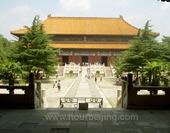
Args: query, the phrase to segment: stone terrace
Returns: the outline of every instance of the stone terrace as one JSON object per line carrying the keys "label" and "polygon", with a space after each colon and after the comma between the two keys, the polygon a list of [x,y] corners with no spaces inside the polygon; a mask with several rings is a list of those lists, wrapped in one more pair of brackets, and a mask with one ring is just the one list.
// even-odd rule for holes
{"label": "stone terrace", "polygon": [[0,109],[0,133],[58,133],[170,133],[170,110],[135,110],[113,109],[91,109],[87,111],[80,111],[76,109],[52,109],[48,108],[46,109],[24,110]]}

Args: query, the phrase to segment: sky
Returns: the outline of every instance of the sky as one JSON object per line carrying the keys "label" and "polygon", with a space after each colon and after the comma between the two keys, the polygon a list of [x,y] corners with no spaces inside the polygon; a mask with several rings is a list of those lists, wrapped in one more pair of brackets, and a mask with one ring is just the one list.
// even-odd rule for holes
{"label": "sky", "polygon": [[40,18],[43,22],[47,17],[49,13],[53,17],[106,17],[119,18],[121,14],[126,22],[138,28],[144,28],[145,23],[149,20],[151,25],[153,25],[152,30],[161,34],[158,38],[157,38],[160,42],[163,36],[170,36],[170,2],[162,2],[158,0],[0,0],[0,34],[9,40],[15,40],[14,36],[10,34],[10,31],[22,29],[24,25],[31,26],[33,19],[36,15],[40,15]]}

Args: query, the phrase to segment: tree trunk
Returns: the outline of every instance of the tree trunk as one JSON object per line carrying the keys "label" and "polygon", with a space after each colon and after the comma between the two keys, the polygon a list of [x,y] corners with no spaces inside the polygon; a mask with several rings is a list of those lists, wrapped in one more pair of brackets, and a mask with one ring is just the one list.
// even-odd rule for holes
{"label": "tree trunk", "polygon": [[137,72],[137,79],[138,77],[138,70]]}
{"label": "tree trunk", "polygon": [[149,87],[151,84],[151,74],[149,77]]}
{"label": "tree trunk", "polygon": [[39,74],[40,70],[37,70],[36,77],[36,79],[40,79],[40,78]]}
{"label": "tree trunk", "polygon": [[9,79],[9,85],[14,85],[14,79]]}

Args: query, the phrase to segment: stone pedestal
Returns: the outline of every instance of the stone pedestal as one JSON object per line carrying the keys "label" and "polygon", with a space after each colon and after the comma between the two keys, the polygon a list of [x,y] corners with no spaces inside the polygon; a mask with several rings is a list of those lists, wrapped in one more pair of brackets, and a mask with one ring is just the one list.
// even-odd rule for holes
{"label": "stone pedestal", "polygon": [[79,110],[88,110],[88,103],[79,103]]}

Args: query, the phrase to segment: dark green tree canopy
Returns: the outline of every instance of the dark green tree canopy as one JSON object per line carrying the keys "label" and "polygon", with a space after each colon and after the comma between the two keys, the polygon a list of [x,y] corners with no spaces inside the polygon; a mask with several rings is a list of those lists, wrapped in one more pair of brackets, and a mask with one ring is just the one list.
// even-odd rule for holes
{"label": "dark green tree canopy", "polygon": [[40,21],[39,18],[39,16],[35,16],[31,27],[29,27],[25,26],[25,27],[27,30],[27,32],[22,36],[20,41],[18,42],[18,46],[16,52],[15,50],[14,59],[18,62],[19,62],[23,65],[25,70],[29,72],[33,71],[37,73],[39,73],[39,71],[43,71],[47,73],[51,73],[55,72],[55,68],[57,57],[56,59],[56,54],[60,53],[59,52],[59,50],[55,50],[51,47],[49,46],[50,42],[50,36],[45,33],[43,25]]}
{"label": "dark green tree canopy", "polygon": [[7,56],[8,52],[7,51],[10,45],[10,42],[5,38],[1,35],[0,36],[0,64],[2,64],[6,62],[7,60]]}
{"label": "dark green tree canopy", "polygon": [[163,57],[165,60],[165,61],[170,63],[170,37],[164,36],[163,37],[162,41],[161,46],[164,50],[162,53]]}
{"label": "dark green tree canopy", "polygon": [[167,75],[170,70],[170,64],[169,66],[170,60],[170,37],[164,37],[162,43],[159,43],[155,38],[155,34],[152,33],[151,27],[153,27],[149,24],[149,20],[145,25],[144,29],[139,30],[138,35],[132,40],[129,42],[133,45],[127,49],[124,53],[124,55],[120,61],[120,59],[115,61],[115,67],[114,67],[118,73],[122,73],[123,71],[128,72],[132,72],[138,76],[139,72],[145,84],[146,79],[150,80],[149,81],[148,85],[151,85],[154,80],[155,76],[162,80],[166,81],[166,86],[167,84]]}
{"label": "dark green tree canopy", "polygon": [[150,33],[153,31],[149,28],[153,27],[149,24],[149,21],[147,21],[144,28],[145,29],[139,30],[138,35],[134,38],[135,39],[130,41],[132,45],[129,49],[124,52],[123,62],[122,69],[123,70],[127,72],[131,72],[131,71],[135,72],[139,72],[143,66],[145,66],[147,62],[146,60],[151,61],[155,60],[160,57],[160,52],[158,43],[155,39],[154,35]]}

